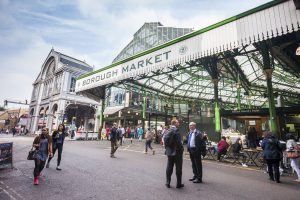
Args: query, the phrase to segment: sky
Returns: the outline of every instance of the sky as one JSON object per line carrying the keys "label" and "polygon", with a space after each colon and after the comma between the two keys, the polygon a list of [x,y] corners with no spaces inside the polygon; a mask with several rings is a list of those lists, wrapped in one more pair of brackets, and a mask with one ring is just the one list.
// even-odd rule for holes
{"label": "sky", "polygon": [[[4,105],[4,99],[20,101],[30,100],[32,91],[32,85],[41,70],[42,65],[51,49],[87,62],[96,69],[108,66],[118,54],[133,38],[133,34],[146,22],[160,22],[165,26],[200,29],[208,26],[270,1],[267,0],[230,0],[224,1],[214,0],[103,0],[0,0],[0,98],[0,106]],[[8,107],[21,107],[10,103]]]}

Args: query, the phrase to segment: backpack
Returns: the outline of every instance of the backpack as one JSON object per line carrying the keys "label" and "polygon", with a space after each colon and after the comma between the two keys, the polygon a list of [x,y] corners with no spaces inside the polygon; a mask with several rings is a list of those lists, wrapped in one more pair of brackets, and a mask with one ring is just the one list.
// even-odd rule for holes
{"label": "backpack", "polygon": [[172,130],[167,130],[164,135],[164,145],[167,147],[171,147],[172,149],[175,145],[175,139],[174,134]]}
{"label": "backpack", "polygon": [[117,137],[122,137],[122,132],[120,128],[118,128],[116,132],[117,132]]}

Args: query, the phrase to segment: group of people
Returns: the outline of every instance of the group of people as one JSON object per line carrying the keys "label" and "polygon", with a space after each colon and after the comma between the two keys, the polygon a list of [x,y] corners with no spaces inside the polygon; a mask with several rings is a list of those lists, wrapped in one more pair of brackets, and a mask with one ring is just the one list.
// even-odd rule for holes
{"label": "group of people", "polygon": [[[166,154],[168,158],[166,172],[166,187],[169,188],[171,187],[171,177],[173,172],[174,164],[176,167],[176,175],[177,181],[176,188],[181,188],[185,186],[182,182],[182,172],[183,154],[184,150],[183,143],[179,130],[179,124],[178,120],[172,120],[170,129],[164,134],[164,145],[166,150]],[[202,160],[201,156],[206,152],[206,147],[205,140],[203,136],[200,131],[196,129],[196,123],[192,122],[189,125],[190,130],[187,135],[187,150],[189,153],[192,165],[193,173],[193,177],[188,180],[194,183],[202,183]]]}
{"label": "group of people", "polygon": [[[45,165],[49,169],[50,162],[57,149],[58,153],[57,164],[56,170],[61,170],[60,164],[64,141],[66,134],[64,124],[60,124],[57,131],[56,129],[50,136],[48,128],[43,128],[42,133],[35,138],[32,146],[38,151],[35,159],[34,178],[34,184],[39,185],[39,177]],[[176,167],[176,177],[177,179],[176,188],[180,188],[184,187],[182,180],[182,172],[183,154],[184,150],[182,138],[179,129],[180,124],[178,120],[172,120],[170,128],[165,130],[163,140],[167,157],[166,178],[166,182],[165,184],[167,188],[171,188],[171,178],[174,166]],[[189,153],[193,171],[193,175],[189,180],[195,183],[202,183],[202,156],[205,156],[206,152],[206,148],[207,136],[196,129],[196,123],[192,122],[188,125],[190,130],[186,135],[187,141],[187,150]],[[279,163],[282,158],[282,146],[277,138],[270,132],[264,132],[263,138],[261,145],[263,152],[264,158],[267,164],[269,177],[270,180],[280,183]],[[111,149],[110,158],[116,158],[115,153],[118,148],[118,141],[121,140],[124,135],[124,131],[114,122],[110,132]],[[232,146],[234,155],[243,157],[243,165],[245,164],[246,156],[241,151],[242,147],[242,143],[239,137]],[[151,149],[154,156],[155,152],[151,145],[153,138],[153,132],[149,129],[148,129],[145,136],[145,149],[144,153],[147,153],[149,147]],[[225,155],[229,145],[226,141],[226,137],[222,137],[221,141],[217,145],[218,157],[218,161],[223,153]],[[287,135],[287,150],[299,150],[299,147],[295,141],[294,135]],[[291,159],[291,165],[296,172],[298,177],[296,181],[300,182],[300,171],[299,167],[300,157]]]}
{"label": "group of people", "polygon": [[49,168],[51,159],[52,159],[57,150],[58,151],[57,162],[56,170],[62,170],[60,166],[61,159],[64,141],[64,140],[67,135],[64,124],[60,124],[57,130],[53,131],[52,135],[49,134],[49,129],[45,127],[43,128],[41,134],[35,137],[32,148],[33,147],[36,151],[36,155],[34,160],[35,166],[33,174],[34,174],[34,185],[38,185],[39,183],[39,178],[44,167]]}
{"label": "group of people", "polygon": [[[136,138],[140,140],[138,141],[141,141],[143,137],[144,133],[143,127],[139,126],[135,128],[133,127],[128,126],[130,127],[125,128],[121,126],[120,126],[116,129],[118,129],[119,135],[118,137],[122,137],[124,142],[124,138]],[[110,140],[112,129],[114,125],[111,128],[107,126],[105,129],[102,129],[101,134],[101,138],[102,140],[106,138],[108,140]]]}

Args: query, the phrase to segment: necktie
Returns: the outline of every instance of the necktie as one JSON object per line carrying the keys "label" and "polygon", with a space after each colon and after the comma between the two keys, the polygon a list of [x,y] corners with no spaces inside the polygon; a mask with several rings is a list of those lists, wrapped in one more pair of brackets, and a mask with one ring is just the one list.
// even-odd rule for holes
{"label": "necktie", "polygon": [[188,140],[188,145],[190,149],[190,145],[192,134],[191,132],[190,132]]}

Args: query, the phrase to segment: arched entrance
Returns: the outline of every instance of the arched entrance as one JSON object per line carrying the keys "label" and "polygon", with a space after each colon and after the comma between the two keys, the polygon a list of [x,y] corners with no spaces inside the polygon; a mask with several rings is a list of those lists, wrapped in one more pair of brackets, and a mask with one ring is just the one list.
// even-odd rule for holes
{"label": "arched entrance", "polygon": [[85,105],[71,104],[69,105],[68,105],[65,111],[65,115],[64,122],[67,126],[72,127],[77,129],[75,130],[88,131],[92,131],[94,130],[95,122],[95,108],[90,106]]}

